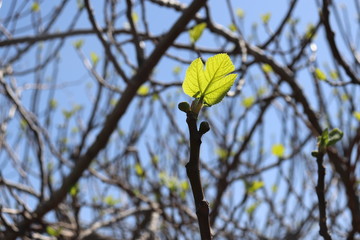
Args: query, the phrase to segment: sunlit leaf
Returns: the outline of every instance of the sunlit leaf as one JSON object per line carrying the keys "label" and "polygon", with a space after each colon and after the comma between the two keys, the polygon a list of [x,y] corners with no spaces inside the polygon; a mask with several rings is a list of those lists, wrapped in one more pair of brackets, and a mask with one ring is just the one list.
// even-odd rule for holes
{"label": "sunlit leaf", "polygon": [[185,181],[181,181],[180,186],[180,187],[183,191],[187,191],[189,188],[189,184],[187,180],[183,180]]}
{"label": "sunlit leaf", "polygon": [[238,29],[237,28],[235,24],[231,24],[227,27],[233,32],[234,32]]}
{"label": "sunlit leaf", "polygon": [[240,8],[237,8],[236,10],[236,14],[240,19],[244,18],[245,14],[244,10]]}
{"label": "sunlit leaf", "polygon": [[145,85],[143,85],[137,90],[137,94],[141,96],[146,96],[149,92],[149,87]]}
{"label": "sunlit leaf", "polygon": [[121,202],[120,201],[120,200],[112,198],[114,197],[110,195],[109,195],[107,196],[103,199],[104,203],[110,206],[113,206]]}
{"label": "sunlit leaf", "polygon": [[134,167],[135,169],[136,174],[139,176],[144,176],[144,170],[141,165],[142,164],[136,163]]}
{"label": "sunlit leaf", "polygon": [[80,185],[76,184],[71,187],[69,192],[72,197],[73,195],[73,197],[77,195],[79,191],[79,186]]}
{"label": "sunlit leaf", "polygon": [[260,97],[264,95],[267,91],[267,88],[265,87],[259,87],[259,89],[257,91],[257,95]]}
{"label": "sunlit leaf", "polygon": [[78,133],[79,132],[79,128],[78,127],[74,127],[71,129],[71,133],[74,134]]}
{"label": "sunlit leaf", "polygon": [[117,104],[118,100],[117,98],[113,98],[110,100],[110,104],[111,106],[115,106]]}
{"label": "sunlit leaf", "polygon": [[278,157],[283,157],[285,152],[285,149],[284,145],[280,144],[274,144],[272,147],[272,154]]}
{"label": "sunlit leaf", "polygon": [[341,95],[341,100],[344,101],[344,102],[349,100],[349,96],[345,93]]}
{"label": "sunlit leaf", "polygon": [[326,80],[327,78],[326,74],[320,69],[318,68],[316,68],[314,73],[315,73],[316,78],[320,80]]}
{"label": "sunlit leaf", "polygon": [[275,184],[274,183],[271,187],[271,191],[275,193],[276,192],[278,191],[278,186]]}
{"label": "sunlit leaf", "polygon": [[159,163],[159,156],[155,155],[151,158],[152,163],[156,165]]}
{"label": "sunlit leaf", "polygon": [[206,23],[202,23],[198,24],[191,29],[189,31],[190,41],[193,43],[197,42],[198,40],[201,36],[203,32],[207,25]]}
{"label": "sunlit leaf", "polygon": [[269,21],[271,17],[271,13],[268,13],[261,15],[261,19],[264,24],[267,24]]}
{"label": "sunlit leaf", "polygon": [[77,49],[79,49],[83,46],[84,42],[85,41],[81,39],[79,40],[78,40],[74,42],[73,41],[73,46]]}
{"label": "sunlit leaf", "polygon": [[49,105],[51,109],[56,109],[56,108],[58,104],[56,100],[55,99],[51,99],[49,102]]}
{"label": "sunlit leaf", "polygon": [[31,6],[31,10],[32,12],[36,12],[40,11],[40,5],[38,1],[34,1],[32,5]]}
{"label": "sunlit leaf", "polygon": [[250,108],[255,102],[255,97],[253,96],[249,96],[251,97],[247,97],[243,99],[241,104],[246,108]]}
{"label": "sunlit leaf", "polygon": [[305,37],[306,39],[310,39],[315,37],[314,33],[316,29],[315,26],[316,25],[310,24],[307,26],[306,34],[305,32]]}
{"label": "sunlit leaf", "polygon": [[253,203],[255,204],[251,204],[246,210],[246,212],[250,215],[252,215],[256,209],[259,205],[259,203]]}
{"label": "sunlit leaf", "polygon": [[186,74],[185,79],[182,86],[185,93],[190,96],[203,100],[206,105],[210,106],[219,103],[230,89],[234,82],[238,74],[232,74],[235,68],[230,58],[227,54],[217,54],[207,60],[205,68],[200,58],[195,59],[191,64],[187,70]]}
{"label": "sunlit leaf", "polygon": [[93,65],[96,66],[100,59],[98,55],[94,52],[91,52],[90,54],[90,58],[92,62]]}
{"label": "sunlit leaf", "polygon": [[340,129],[336,128],[334,129],[332,129],[329,133],[329,138],[327,144],[327,146],[331,146],[335,144],[342,139],[343,135],[343,133]]}
{"label": "sunlit leaf", "polygon": [[360,120],[360,112],[356,112],[358,111],[354,112],[353,111],[353,115],[359,122]]}
{"label": "sunlit leaf", "polygon": [[330,72],[330,76],[333,80],[337,80],[339,77],[338,72],[336,71],[332,71]]}
{"label": "sunlit leaf", "polygon": [[50,226],[46,226],[46,232],[51,236],[57,237],[60,236],[61,230],[60,228],[55,228]]}
{"label": "sunlit leaf", "polygon": [[264,187],[264,182],[262,181],[254,181],[252,182],[245,182],[246,192],[250,194],[255,192],[261,188]]}
{"label": "sunlit leaf", "polygon": [[132,18],[132,20],[134,23],[135,24],[138,22],[139,18],[138,14],[136,12],[132,12],[131,16]]}
{"label": "sunlit leaf", "polygon": [[175,66],[172,71],[175,75],[179,75],[180,74],[182,69],[181,68],[180,66]]}
{"label": "sunlit leaf", "polygon": [[67,119],[69,119],[73,116],[74,112],[72,111],[62,110],[62,112],[63,116]]}
{"label": "sunlit leaf", "polygon": [[272,67],[268,64],[264,64],[262,65],[262,69],[265,73],[269,73],[273,72],[273,71]]}
{"label": "sunlit leaf", "polygon": [[215,148],[215,154],[222,160],[226,159],[228,156],[228,150],[226,149],[221,148],[217,148],[216,150]]}
{"label": "sunlit leaf", "polygon": [[159,95],[156,93],[155,92],[152,96],[151,100],[154,101],[159,100]]}

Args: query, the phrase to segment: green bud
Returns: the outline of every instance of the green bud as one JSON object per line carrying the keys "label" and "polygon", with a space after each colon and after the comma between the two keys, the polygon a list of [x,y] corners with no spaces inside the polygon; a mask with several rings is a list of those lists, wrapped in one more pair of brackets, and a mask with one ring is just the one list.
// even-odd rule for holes
{"label": "green bud", "polygon": [[178,106],[179,110],[180,110],[186,113],[190,111],[190,105],[186,102],[182,102],[178,104]]}
{"label": "green bud", "polygon": [[210,130],[210,127],[208,122],[204,121],[202,122],[201,123],[199,128],[199,132],[202,134],[204,134]]}
{"label": "green bud", "polygon": [[203,99],[201,98],[197,99],[196,99],[192,102],[191,107],[191,111],[196,114],[198,115],[200,111],[203,106]]}

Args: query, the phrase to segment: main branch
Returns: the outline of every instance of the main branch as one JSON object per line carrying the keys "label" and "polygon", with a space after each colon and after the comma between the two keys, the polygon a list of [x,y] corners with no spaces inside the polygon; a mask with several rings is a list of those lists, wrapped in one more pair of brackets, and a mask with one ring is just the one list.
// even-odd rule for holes
{"label": "main branch", "polygon": [[187,122],[189,130],[190,136],[190,157],[189,161],[186,166],[187,175],[190,181],[191,186],[195,202],[196,212],[197,216],[202,240],[211,240],[212,238],[209,220],[209,203],[205,199],[205,198],[201,182],[200,171],[200,161],[199,157],[200,153],[201,138],[204,133],[209,129],[202,131],[201,126],[199,131],[197,128],[197,114],[190,111],[187,114]]}

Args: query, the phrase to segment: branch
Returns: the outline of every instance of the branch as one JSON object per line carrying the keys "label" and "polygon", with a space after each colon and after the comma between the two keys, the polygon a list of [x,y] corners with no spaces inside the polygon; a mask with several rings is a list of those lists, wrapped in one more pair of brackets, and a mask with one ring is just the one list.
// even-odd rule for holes
{"label": "branch", "polygon": [[316,188],[316,192],[318,197],[319,217],[319,224],[320,228],[319,232],[322,237],[326,240],[330,240],[332,239],[328,231],[328,228],[326,222],[327,219],[326,214],[326,208],[324,179],[325,179],[325,169],[323,165],[323,161],[324,155],[325,154],[320,151],[319,151],[316,157],[316,159],[318,167],[318,180]]}
{"label": "branch", "polygon": [[360,80],[352,70],[350,67],[343,58],[340,53],[337,47],[335,40],[335,33],[332,31],[329,18],[330,13],[329,10],[329,5],[331,4],[331,0],[323,0],[322,16],[322,20],[324,24],[327,39],[333,56],[336,60],[344,69],[347,74],[350,78],[352,82],[356,84],[360,84]]}
{"label": "branch", "polygon": [[79,180],[83,173],[89,166],[91,162],[106,145],[118,122],[125,112],[136,93],[138,88],[147,80],[154,68],[158,63],[163,55],[192,19],[196,13],[206,2],[206,0],[194,0],[191,4],[174,24],[166,36],[162,39],[149,57],[139,69],[129,82],[133,83],[128,85],[114,109],[107,117],[103,127],[84,155],[81,156],[76,162],[76,164],[68,176],[65,177],[60,188],[55,191],[49,199],[39,204],[34,211],[30,214],[29,218],[24,219],[15,224],[20,231],[6,232],[5,240],[13,240],[25,233],[33,222],[39,220],[47,213],[55,208],[66,196],[70,188]]}
{"label": "branch", "polygon": [[209,218],[209,203],[205,199],[205,198],[201,182],[200,171],[200,162],[199,157],[201,141],[201,137],[206,131],[202,131],[202,128],[200,126],[200,130],[197,130],[197,114],[190,111],[187,114],[187,119],[186,121],[188,125],[190,136],[190,159],[186,166],[187,175],[190,181],[195,202],[196,212],[198,219],[201,237],[202,240],[212,240]]}

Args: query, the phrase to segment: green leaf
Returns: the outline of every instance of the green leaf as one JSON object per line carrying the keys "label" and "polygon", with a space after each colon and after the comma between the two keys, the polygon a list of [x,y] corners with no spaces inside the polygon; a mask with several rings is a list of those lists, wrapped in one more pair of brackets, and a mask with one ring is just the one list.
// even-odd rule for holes
{"label": "green leaf", "polygon": [[253,105],[255,101],[255,97],[251,96],[249,97],[247,97],[242,100],[242,106],[246,107],[244,108],[249,108]]}
{"label": "green leaf", "polygon": [[271,191],[275,193],[278,191],[278,186],[275,184],[274,183],[271,187]]}
{"label": "green leaf", "polygon": [[73,116],[74,112],[72,111],[63,110],[62,113],[64,117],[68,120],[69,119]]}
{"label": "green leaf", "polygon": [[79,186],[80,185],[76,184],[71,187],[69,192],[71,196],[76,196],[79,192]]}
{"label": "green leaf", "polygon": [[349,100],[349,96],[348,95],[344,93],[344,94],[341,95],[341,100],[344,101],[344,102]]}
{"label": "green leaf", "polygon": [[265,73],[269,73],[273,72],[273,71],[272,67],[268,64],[264,64],[262,65],[262,69]]}
{"label": "green leaf", "polygon": [[174,73],[172,74],[179,75],[180,74],[182,69],[181,68],[180,66],[175,66],[172,71]]}
{"label": "green leaf", "polygon": [[240,8],[237,8],[236,13],[236,14],[240,19],[244,18],[245,14],[244,10]]}
{"label": "green leaf", "polygon": [[141,165],[142,164],[136,163],[134,167],[135,169],[136,174],[139,176],[144,176],[144,171]]}
{"label": "green leaf", "polygon": [[146,96],[149,92],[149,87],[145,85],[143,85],[137,90],[137,94],[141,96]]}
{"label": "green leaf", "polygon": [[238,74],[232,74],[235,68],[229,56],[223,53],[224,54],[218,54],[212,57],[207,60],[205,70],[203,64],[200,58],[195,59],[191,64],[187,70],[185,78],[182,87],[186,94],[192,97],[199,98],[201,102],[203,100],[206,105],[210,106],[219,103],[230,89],[234,82]]}
{"label": "green leaf", "polygon": [[197,42],[198,40],[201,36],[203,32],[207,25],[206,23],[200,23],[195,26],[190,30],[189,31],[190,41],[193,43]]}
{"label": "green leaf", "polygon": [[278,157],[283,157],[285,152],[285,149],[284,145],[280,144],[274,144],[272,147],[272,154]]}
{"label": "green leaf", "polygon": [[316,78],[320,80],[326,80],[327,78],[326,74],[321,70],[318,68],[316,68],[314,73],[315,73]]}
{"label": "green leaf", "polygon": [[229,153],[227,149],[220,148],[216,148],[218,149],[215,149],[215,153],[222,161],[226,159],[228,157]]}
{"label": "green leaf", "polygon": [[56,100],[55,99],[51,99],[49,102],[50,109],[56,109],[57,105],[58,105]]}
{"label": "green leaf", "polygon": [[359,122],[360,120],[360,112],[356,112],[358,111],[354,112],[353,111],[353,115]]}
{"label": "green leaf", "polygon": [[329,136],[327,144],[328,147],[333,145],[342,139],[343,135],[343,133],[340,129],[336,128],[334,129],[329,132]]}
{"label": "green leaf", "polygon": [[151,100],[154,101],[159,100],[159,95],[156,93],[155,92],[152,96]]}
{"label": "green leaf", "polygon": [[59,228],[54,228],[50,226],[47,226],[46,228],[46,232],[51,236],[57,237],[60,236],[61,229]]}
{"label": "green leaf", "polygon": [[322,133],[321,136],[318,137],[318,148],[320,152],[325,152],[325,150],[327,146],[329,138],[329,132],[327,127]]}
{"label": "green leaf", "polygon": [[233,24],[231,24],[227,27],[231,30],[229,31],[235,32],[237,29],[236,25],[232,23]]}
{"label": "green leaf", "polygon": [[184,180],[180,182],[180,187],[183,191],[187,191],[189,188],[189,184],[187,180]]}
{"label": "green leaf", "polygon": [[308,39],[314,38],[316,36],[314,35],[316,28],[315,29],[315,25],[311,24],[308,24],[307,29],[305,34],[305,38]]}
{"label": "green leaf", "polygon": [[90,54],[90,58],[92,62],[93,65],[96,66],[100,59],[98,55],[94,52],[91,52]]}
{"label": "green leaf", "polygon": [[115,199],[110,195],[106,197],[105,197],[103,201],[104,201],[104,203],[110,206],[113,206],[121,202],[120,201],[120,200]]}
{"label": "green leaf", "polygon": [[255,204],[251,204],[246,210],[246,212],[250,215],[254,214],[253,213],[259,205],[259,203],[253,203]]}
{"label": "green leaf", "polygon": [[31,10],[32,12],[36,12],[40,11],[40,6],[39,2],[36,1],[35,0],[31,6]]}
{"label": "green leaf", "polygon": [[136,12],[132,12],[131,16],[132,18],[132,22],[133,20],[134,24],[138,24],[137,23],[139,19],[139,18],[138,14]]}
{"label": "green leaf", "polygon": [[115,106],[117,104],[118,100],[117,98],[113,98],[110,100],[110,104],[111,106]]}
{"label": "green leaf", "polygon": [[78,40],[74,42],[73,41],[73,46],[77,49],[79,49],[83,46],[84,42],[85,41],[81,39],[79,40]]}
{"label": "green leaf", "polygon": [[265,87],[259,87],[259,89],[257,91],[257,95],[260,97],[264,95],[267,91],[267,88]]}
{"label": "green leaf", "polygon": [[271,13],[268,13],[261,15],[261,19],[264,24],[268,24],[269,21],[271,17]]}
{"label": "green leaf", "polygon": [[157,165],[159,162],[159,156],[155,155],[151,158],[152,163],[155,165]]}
{"label": "green leaf", "polygon": [[255,181],[253,182],[245,182],[245,186],[246,190],[247,193],[251,194],[255,192],[261,188],[264,187],[264,182],[262,181]]}
{"label": "green leaf", "polygon": [[339,77],[338,72],[334,70],[335,71],[331,71],[330,73],[330,77],[334,80],[337,80]]}

